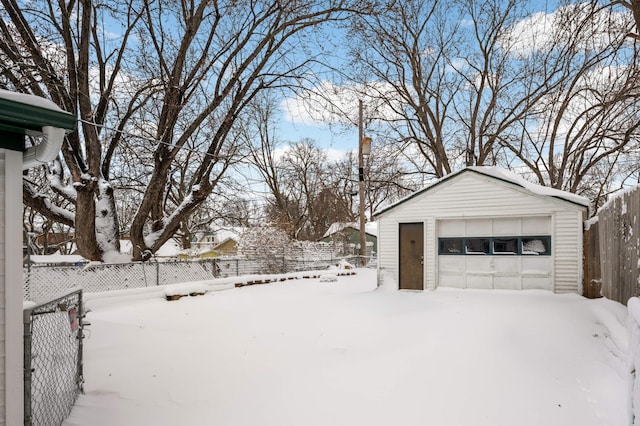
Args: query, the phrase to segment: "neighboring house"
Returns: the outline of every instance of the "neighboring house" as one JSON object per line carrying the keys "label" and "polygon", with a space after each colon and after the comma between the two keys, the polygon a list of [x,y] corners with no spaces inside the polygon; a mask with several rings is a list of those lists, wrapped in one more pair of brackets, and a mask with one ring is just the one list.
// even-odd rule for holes
{"label": "neighboring house", "polygon": [[[343,245],[344,254],[355,255],[359,254],[360,236],[359,224],[351,222],[336,222],[331,225],[320,240],[322,242],[331,242],[335,244]],[[377,222],[369,222],[365,224],[365,238],[367,246],[367,254],[377,253]]]}
{"label": "neighboring house", "polygon": [[[54,159],[59,153],[65,133],[75,128],[76,120],[74,116],[62,110],[52,102],[39,97],[0,90],[0,211],[0,306],[0,425],[22,425],[24,405],[23,372],[23,286],[17,284],[23,282],[22,271],[22,172]],[[26,148],[26,135],[42,136],[37,146]]]}
{"label": "neighboring house", "polygon": [[197,232],[191,242],[192,248],[203,249],[209,249],[216,244],[216,235],[212,232]]}
{"label": "neighboring house", "polygon": [[380,283],[387,276],[393,278],[400,289],[414,290],[433,289],[439,286],[484,289],[542,289],[558,292],[582,293],[583,221],[588,217],[589,200],[574,194],[533,184],[508,171],[492,167],[469,167],[450,175],[388,207],[375,213],[378,224],[378,275]]}
{"label": "neighboring house", "polygon": [[180,256],[181,259],[195,258],[213,258],[223,256],[235,256],[238,252],[238,244],[244,228],[234,227],[222,227],[212,232],[202,233],[196,235],[196,239],[192,243],[192,248],[186,253],[182,253]]}
{"label": "neighboring house", "polygon": [[236,255],[238,250],[238,240],[231,237],[226,237],[225,239],[213,247],[212,251],[217,253],[221,256],[229,256]]}

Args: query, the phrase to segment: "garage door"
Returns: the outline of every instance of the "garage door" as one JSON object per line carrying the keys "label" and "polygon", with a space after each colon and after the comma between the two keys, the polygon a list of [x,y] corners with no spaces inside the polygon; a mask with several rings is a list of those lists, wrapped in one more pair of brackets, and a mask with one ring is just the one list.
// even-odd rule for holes
{"label": "garage door", "polygon": [[553,258],[551,234],[552,222],[550,216],[536,217],[438,220],[438,286],[483,289],[553,289]]}

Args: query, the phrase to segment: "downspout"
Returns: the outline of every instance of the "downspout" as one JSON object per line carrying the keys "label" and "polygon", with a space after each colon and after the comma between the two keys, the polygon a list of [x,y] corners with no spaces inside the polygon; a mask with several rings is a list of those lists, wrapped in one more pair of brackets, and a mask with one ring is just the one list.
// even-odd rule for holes
{"label": "downspout", "polygon": [[42,126],[42,133],[44,140],[39,144],[29,148],[23,153],[23,163],[22,170],[24,171],[42,164],[46,164],[56,158],[61,149],[65,133],[65,129],[49,126]]}

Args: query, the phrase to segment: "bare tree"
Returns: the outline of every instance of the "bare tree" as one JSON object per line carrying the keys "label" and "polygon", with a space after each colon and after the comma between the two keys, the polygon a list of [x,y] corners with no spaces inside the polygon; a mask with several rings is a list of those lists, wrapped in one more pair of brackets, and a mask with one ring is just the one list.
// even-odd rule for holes
{"label": "bare tree", "polygon": [[635,27],[635,32],[629,32],[627,36],[640,40],[640,0],[616,0],[606,5],[609,6],[615,6],[620,5],[627,9],[631,11],[636,28]]}
{"label": "bare tree", "polygon": [[[555,82],[544,95],[529,107],[530,115],[520,122],[520,136],[501,140],[501,145],[509,151],[534,174],[538,183],[582,194],[597,199],[619,176],[614,172],[619,159],[627,156],[630,151],[637,148],[638,129],[640,125],[639,95],[640,69],[636,64],[636,49],[624,39],[630,24],[624,16],[608,8],[602,8],[593,3],[563,6],[545,17],[546,23],[545,42],[531,44],[518,55],[532,70],[530,82],[551,76]],[[535,26],[537,22],[528,22],[527,25]]]}
{"label": "bare tree", "polygon": [[521,2],[496,0],[458,0],[452,3],[434,0],[427,2],[390,2],[375,15],[354,20],[353,34],[360,41],[354,44],[354,57],[362,72],[361,80],[375,80],[367,88],[367,95],[377,97],[387,105],[387,114],[378,118],[386,121],[391,137],[420,172],[439,178],[464,165],[499,165],[531,172],[538,183],[588,195],[586,179],[592,184],[596,175],[609,177],[598,184],[606,188],[615,178],[609,173],[602,173],[602,168],[628,153],[637,138],[639,112],[636,105],[639,80],[635,63],[636,49],[627,40],[630,23],[625,15],[611,8],[604,8],[594,3],[566,4],[549,13],[534,13]]}
{"label": "bare tree", "polygon": [[327,176],[325,182],[325,186],[331,189],[333,193],[334,207],[335,212],[329,224],[330,225],[335,222],[355,222],[358,218],[358,171],[358,167],[357,152],[351,151],[347,151],[344,156],[336,161],[327,164]]}
{"label": "bare tree", "polygon": [[[265,209],[268,221],[286,231],[291,239],[318,240],[333,222],[353,220],[350,199],[344,188],[346,181],[343,172],[333,161],[329,161],[323,149],[319,148],[313,140],[307,139],[287,144],[280,138],[277,123],[279,116],[279,105],[275,97],[259,97],[246,111],[244,131],[251,164],[258,172],[268,192]],[[353,173],[350,165],[347,174]]]}
{"label": "bare tree", "polygon": [[[5,87],[50,98],[64,109],[77,114],[80,120],[79,131],[68,135],[62,152],[63,166],[50,181],[50,189],[65,196],[75,207],[70,210],[53,209],[42,189],[25,182],[25,203],[53,220],[62,221],[74,227],[80,254],[96,261],[119,248],[119,225],[114,188],[111,184],[127,135],[146,137],[136,143],[137,154],[144,156],[139,181],[146,189],[138,194],[137,208],[129,226],[134,259],[146,259],[166,241],[212,192],[234,159],[233,132],[237,117],[258,93],[277,87],[295,87],[309,72],[317,58],[299,54],[300,40],[325,23],[345,21],[355,12],[362,13],[370,10],[369,2],[354,0],[276,2],[253,0],[213,2],[208,0],[168,2],[157,0],[100,1],[24,3],[15,0],[1,0],[4,9],[0,23],[1,84]],[[178,168],[180,192],[169,195],[172,177]],[[176,166],[180,159],[190,166],[186,170]],[[195,148],[199,155],[187,156]]]}
{"label": "bare tree", "polygon": [[393,2],[380,14],[362,17],[354,31],[363,42],[355,47],[363,53],[353,53],[366,74],[386,84],[368,85],[367,90],[382,98],[397,118],[388,121],[402,150],[410,150],[410,157],[420,156],[429,168],[423,172],[440,178],[463,165],[492,165],[497,163],[496,152],[502,137],[528,117],[534,105],[558,84],[555,74],[559,69],[550,69],[550,74],[538,80],[531,79],[532,69],[514,55],[506,37],[508,30],[527,15],[516,1],[486,0],[461,0],[453,2],[432,1],[415,3]]}
{"label": "bare tree", "polygon": [[316,145],[312,139],[305,139],[297,143],[290,144],[280,159],[273,159],[268,160],[274,167],[275,172],[270,196],[267,199],[267,214],[271,222],[276,223],[287,231],[291,238],[306,240],[315,240],[321,237],[326,229],[326,224],[322,219],[322,214],[330,207],[316,201],[322,194],[325,202],[329,201],[327,192],[325,187],[327,162],[326,153]]}
{"label": "bare tree", "polygon": [[373,16],[361,16],[354,20],[352,32],[352,56],[355,62],[353,67],[361,70],[361,80],[374,83],[365,85],[365,96],[380,99],[387,107],[384,116],[368,118],[386,120],[400,151],[412,150],[414,154],[424,159],[428,168],[422,171],[438,178],[452,172],[451,151],[456,142],[456,136],[446,124],[451,114],[451,103],[460,89],[460,79],[449,71],[449,61],[455,54],[456,47],[461,41],[457,35],[460,23],[448,15],[449,7],[437,1],[417,2],[392,1],[387,3]]}
{"label": "bare tree", "polygon": [[[330,160],[314,141],[309,139],[287,145],[280,139],[278,126],[279,104],[275,98],[259,97],[246,111],[244,133],[251,163],[257,170],[268,191],[266,209],[268,220],[286,230],[291,238],[315,240],[321,238],[329,227],[335,222],[354,222],[358,217],[358,163],[356,153],[348,150],[341,159]],[[409,193],[416,187],[399,151],[385,140],[381,139],[376,141],[376,147],[367,159],[365,170],[366,190],[366,210],[371,218],[375,210],[385,203],[392,202]]]}
{"label": "bare tree", "polygon": [[390,204],[415,191],[420,187],[420,182],[413,179],[413,174],[404,161],[402,155],[395,148],[392,144],[387,144],[383,140],[378,142],[379,146],[372,150],[371,155],[367,158],[365,170],[366,202],[366,208],[369,213],[369,219],[373,219],[373,214],[380,208],[386,205]]}
{"label": "bare tree", "polygon": [[283,167],[281,163],[282,150],[286,144],[279,137],[277,125],[278,113],[278,103],[276,97],[265,94],[256,97],[250,105],[244,110],[244,124],[241,133],[246,148],[248,152],[247,157],[250,164],[259,174],[261,181],[254,184],[265,184],[267,191],[267,203],[266,207],[269,220],[284,230],[290,238],[294,238],[298,227],[298,219],[294,218],[298,209],[292,206],[294,202],[292,194],[288,193],[282,182],[283,178]]}

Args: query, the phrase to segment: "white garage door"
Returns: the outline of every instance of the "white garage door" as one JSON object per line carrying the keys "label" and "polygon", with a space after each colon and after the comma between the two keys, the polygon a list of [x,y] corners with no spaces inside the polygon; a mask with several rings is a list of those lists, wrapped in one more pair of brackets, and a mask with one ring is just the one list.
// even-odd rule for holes
{"label": "white garage door", "polygon": [[448,287],[486,289],[540,289],[553,290],[552,282],[553,256],[551,234],[552,222],[550,216],[536,217],[438,220],[438,285]]}

